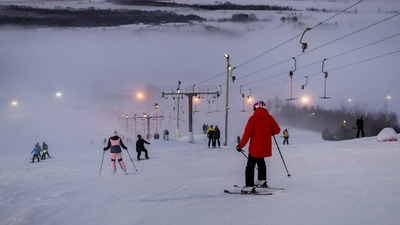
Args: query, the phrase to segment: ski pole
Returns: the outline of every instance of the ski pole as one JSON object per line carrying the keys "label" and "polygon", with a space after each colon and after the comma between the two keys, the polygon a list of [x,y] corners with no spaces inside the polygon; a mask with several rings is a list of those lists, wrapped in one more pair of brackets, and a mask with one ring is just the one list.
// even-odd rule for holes
{"label": "ski pole", "polygon": [[99,174],[100,175],[101,175],[102,167],[105,153],[105,151],[103,151],[103,153],[101,163]]}
{"label": "ski pole", "polygon": [[285,162],[279,147],[276,139],[274,135],[272,135],[274,139],[276,145],[280,155],[285,168],[287,173],[287,175],[290,179],[290,175],[289,173]]}
{"label": "ski pole", "polygon": [[136,171],[137,171],[136,167],[132,159],[128,150],[126,148],[126,150],[131,161]]}
{"label": "ski pole", "polygon": [[[241,151],[240,151],[247,160],[248,160],[248,155],[247,157],[243,150]],[[257,166],[255,164],[251,163],[254,167],[258,170]]]}

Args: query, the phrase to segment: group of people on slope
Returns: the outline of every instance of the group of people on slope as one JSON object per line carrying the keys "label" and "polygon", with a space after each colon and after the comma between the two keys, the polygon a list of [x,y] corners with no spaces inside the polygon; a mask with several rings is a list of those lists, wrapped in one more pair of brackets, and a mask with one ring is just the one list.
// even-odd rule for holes
{"label": "group of people on slope", "polygon": [[46,159],[46,156],[48,156],[48,158],[52,158],[51,157],[48,151],[48,146],[44,141],[41,147],[39,143],[36,143],[34,149],[30,152],[33,153],[32,161],[31,161],[33,164],[36,158],[38,163],[39,161],[40,163],[40,159],[42,160]]}
{"label": "group of people on slope", "polygon": [[[124,162],[122,158],[122,148],[128,151],[128,149],[124,144],[122,140],[118,135],[118,131],[113,131],[113,136],[108,139],[107,146],[102,149],[106,151],[110,149],[111,165],[112,170],[115,174],[116,170],[116,163],[115,163],[117,160],[121,168],[125,173],[127,169]],[[145,158],[149,160],[148,153],[148,152],[144,145],[145,144],[150,144],[150,142],[145,141],[147,140],[142,139],[141,135],[137,135],[138,140],[136,141],[137,161],[141,160],[140,156],[143,151],[145,154]]]}
{"label": "group of people on slope", "polygon": [[215,129],[211,124],[207,131],[208,144],[208,148],[210,148],[210,143],[214,149],[215,149],[217,144],[219,149],[220,147],[220,131],[217,125],[216,124]]}

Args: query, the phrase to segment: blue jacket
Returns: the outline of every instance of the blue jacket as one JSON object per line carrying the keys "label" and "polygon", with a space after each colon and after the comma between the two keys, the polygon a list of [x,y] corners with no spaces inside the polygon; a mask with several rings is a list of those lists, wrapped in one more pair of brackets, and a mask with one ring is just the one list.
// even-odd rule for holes
{"label": "blue jacket", "polygon": [[40,146],[38,146],[36,145],[34,149],[33,149],[31,153],[34,153],[35,155],[39,155],[41,150]]}

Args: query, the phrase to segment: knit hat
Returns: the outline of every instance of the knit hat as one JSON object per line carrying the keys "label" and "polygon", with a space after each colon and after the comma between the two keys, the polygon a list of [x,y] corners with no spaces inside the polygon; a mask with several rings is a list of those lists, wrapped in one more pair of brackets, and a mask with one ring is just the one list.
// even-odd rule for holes
{"label": "knit hat", "polygon": [[265,108],[266,104],[262,101],[258,101],[256,102],[255,102],[253,106],[253,110],[255,110],[260,107]]}

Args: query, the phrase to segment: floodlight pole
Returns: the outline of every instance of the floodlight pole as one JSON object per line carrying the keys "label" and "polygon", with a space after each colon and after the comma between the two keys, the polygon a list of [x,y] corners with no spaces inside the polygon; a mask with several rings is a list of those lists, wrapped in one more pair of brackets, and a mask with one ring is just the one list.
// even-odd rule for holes
{"label": "floodlight pole", "polygon": [[177,91],[178,95],[177,108],[177,123],[176,134],[176,138],[179,139],[180,137],[179,123],[179,119],[180,103],[179,105],[181,96],[180,93],[180,86],[181,82],[179,80],[178,82],[178,86]]}
{"label": "floodlight pole", "polygon": [[229,81],[230,63],[230,57],[228,54],[224,54],[224,55],[226,59],[227,64],[226,65],[226,97],[225,114],[225,135],[224,146],[227,146],[228,140],[227,141],[228,135],[228,118],[229,104],[228,99],[229,101]]}

